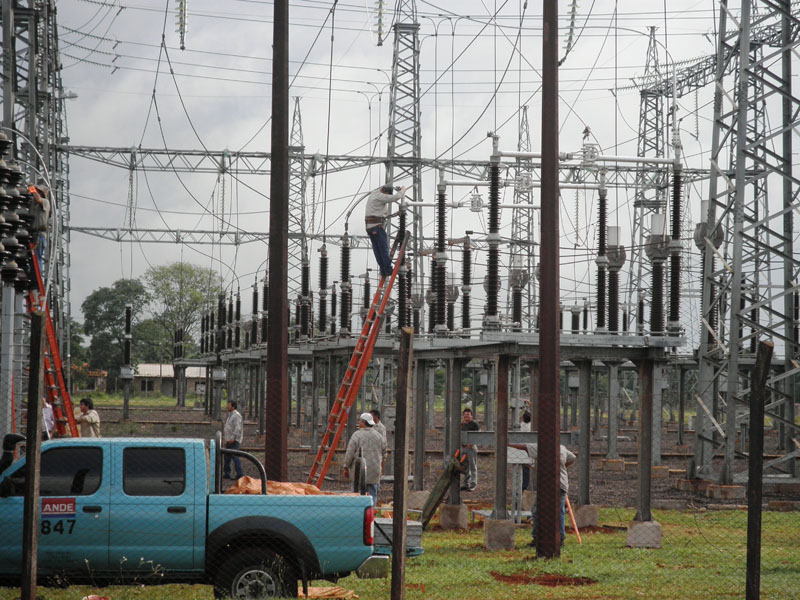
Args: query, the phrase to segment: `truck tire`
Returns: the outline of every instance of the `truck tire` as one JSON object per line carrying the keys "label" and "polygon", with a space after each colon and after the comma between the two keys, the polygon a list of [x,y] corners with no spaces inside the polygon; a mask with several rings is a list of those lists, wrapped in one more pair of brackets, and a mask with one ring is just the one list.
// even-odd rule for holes
{"label": "truck tire", "polygon": [[217,599],[228,598],[235,600],[261,600],[269,598],[296,598],[298,593],[298,580],[294,570],[282,556],[268,550],[249,548],[238,552],[225,561],[214,578],[214,594]]}

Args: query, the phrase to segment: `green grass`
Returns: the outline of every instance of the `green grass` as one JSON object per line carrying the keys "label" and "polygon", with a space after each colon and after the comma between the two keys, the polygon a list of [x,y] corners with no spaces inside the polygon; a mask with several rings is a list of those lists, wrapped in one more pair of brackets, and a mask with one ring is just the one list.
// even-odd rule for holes
{"label": "green grass", "polygon": [[[170,396],[166,396],[160,395],[138,396],[135,395],[130,398],[130,407],[135,408],[176,408],[176,399]],[[100,410],[105,407],[111,407],[120,408],[123,406],[124,398],[122,394],[93,394],[76,395],[73,399],[73,404],[77,407],[82,396],[90,395],[93,400],[96,409]],[[195,402],[194,396],[188,395],[186,401],[186,407],[193,407]]]}
{"label": "green grass", "polygon": [[[536,560],[533,548],[528,547],[530,532],[528,527],[516,529],[516,550],[488,551],[483,548],[483,529],[453,532],[429,531],[423,535],[424,555],[407,561],[406,595],[408,599],[475,600],[505,600],[509,598],[580,599],[683,599],[713,600],[744,597],[746,545],[746,512],[739,510],[722,511],[654,511],[654,518],[662,524],[662,549],[632,549],[625,546],[626,532],[602,533],[584,533],[582,546],[570,533],[559,560]],[[794,600],[800,587],[800,519],[796,513],[765,512],[763,516],[761,597],[773,600]],[[114,586],[98,590],[82,587],[57,590],[40,588],[39,595],[44,600],[72,600],[93,592],[118,600],[168,598],[178,600],[211,599],[210,587],[170,585],[160,587]],[[548,587],[529,583],[514,585],[498,580],[493,574],[503,576],[550,574],[590,578],[598,581],[595,585]],[[353,575],[337,582],[344,588],[354,590],[362,600],[384,600],[390,596],[390,579],[362,580]],[[600,524],[626,526],[634,516],[631,510],[603,509]],[[0,600],[19,597],[16,590],[0,589]],[[332,585],[315,581],[314,585]]]}

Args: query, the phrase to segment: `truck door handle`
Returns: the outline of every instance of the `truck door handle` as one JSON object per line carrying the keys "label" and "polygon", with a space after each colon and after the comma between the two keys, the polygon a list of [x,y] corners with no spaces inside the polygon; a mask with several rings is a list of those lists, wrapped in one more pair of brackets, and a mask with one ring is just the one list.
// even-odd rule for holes
{"label": "truck door handle", "polygon": [[103,510],[101,506],[92,505],[88,505],[83,507],[83,512],[90,513],[99,513]]}
{"label": "truck door handle", "polygon": [[180,506],[171,506],[167,508],[167,512],[170,513],[185,513],[186,511],[186,507]]}

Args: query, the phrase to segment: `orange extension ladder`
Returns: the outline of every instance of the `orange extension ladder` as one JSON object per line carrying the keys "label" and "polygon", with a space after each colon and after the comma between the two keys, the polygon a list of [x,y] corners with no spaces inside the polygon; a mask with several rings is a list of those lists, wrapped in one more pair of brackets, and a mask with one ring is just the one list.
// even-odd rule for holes
{"label": "orange extension ladder", "polygon": [[38,284],[38,299],[33,291],[29,291],[29,312],[41,311],[44,316],[46,335],[46,343],[44,347],[44,379],[46,391],[49,401],[53,408],[55,420],[55,429],[60,436],[79,437],[70,395],[65,382],[62,363],[55,331],[48,304],[46,300],[44,285],[38,259],[35,255],[33,244],[31,244],[32,259]]}
{"label": "orange extension ladder", "polygon": [[392,258],[397,250],[397,257],[391,276],[381,278],[365,321],[328,418],[328,424],[306,482],[313,483],[320,489],[348,419],[350,410],[355,400],[368,365],[379,333],[386,305],[397,274],[404,257],[408,235],[397,246],[399,240],[395,240],[391,253]]}

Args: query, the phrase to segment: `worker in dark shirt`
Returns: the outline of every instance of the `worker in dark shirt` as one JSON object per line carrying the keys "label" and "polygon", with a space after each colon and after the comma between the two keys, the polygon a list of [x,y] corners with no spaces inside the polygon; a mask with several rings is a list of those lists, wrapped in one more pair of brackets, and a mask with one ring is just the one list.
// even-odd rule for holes
{"label": "worker in dark shirt", "polygon": [[[462,491],[473,491],[477,485],[477,450],[474,444],[462,444],[462,451],[467,455],[467,470],[464,481],[461,487]],[[473,414],[471,408],[465,408],[462,413],[461,431],[480,431],[478,423],[473,420]]]}

